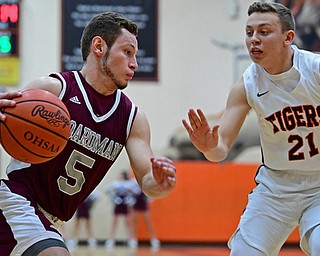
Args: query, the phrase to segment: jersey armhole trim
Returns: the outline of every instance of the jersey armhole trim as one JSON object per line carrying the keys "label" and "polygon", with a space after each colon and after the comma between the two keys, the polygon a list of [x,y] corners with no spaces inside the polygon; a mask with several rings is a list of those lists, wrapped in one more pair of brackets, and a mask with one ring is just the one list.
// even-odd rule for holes
{"label": "jersey armhole trim", "polygon": [[61,82],[62,86],[61,90],[58,96],[59,99],[62,100],[65,94],[66,90],[66,82],[63,76],[59,73],[54,73],[50,74],[50,76],[53,75],[58,77]]}
{"label": "jersey armhole trim", "polygon": [[[138,111],[138,107],[136,107],[134,103],[132,103],[131,109],[127,125],[127,132],[126,139],[128,139],[131,129],[135,115]],[[136,110],[137,109],[137,112]]]}

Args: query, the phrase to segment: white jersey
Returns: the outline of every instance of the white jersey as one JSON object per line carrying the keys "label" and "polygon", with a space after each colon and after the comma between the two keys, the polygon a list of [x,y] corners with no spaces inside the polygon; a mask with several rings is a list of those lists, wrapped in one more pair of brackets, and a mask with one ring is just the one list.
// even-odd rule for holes
{"label": "white jersey", "polygon": [[293,67],[288,71],[278,75],[270,75],[260,66],[254,63],[248,67],[243,76],[245,88],[249,105],[256,111],[260,128],[260,135],[263,157],[263,163],[271,169],[282,170],[320,171],[320,55],[301,50],[294,46],[292,46],[294,52]]}

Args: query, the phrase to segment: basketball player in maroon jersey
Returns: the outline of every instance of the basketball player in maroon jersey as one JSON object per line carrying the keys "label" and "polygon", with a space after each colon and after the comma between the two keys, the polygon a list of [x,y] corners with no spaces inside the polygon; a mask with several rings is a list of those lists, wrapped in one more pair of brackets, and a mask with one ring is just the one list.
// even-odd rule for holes
{"label": "basketball player in maroon jersey", "polygon": [[[73,215],[77,208],[101,181],[117,158],[125,146],[136,179],[144,193],[153,198],[165,197],[175,188],[176,181],[175,168],[172,161],[164,157],[154,157],[150,144],[150,129],[146,117],[122,91],[133,77],[135,71],[138,67],[136,56],[138,49],[136,24],[118,14],[109,12],[100,14],[94,17],[85,28],[81,40],[81,47],[84,64],[81,71],[54,73],[47,77],[43,77],[33,81],[25,87],[30,88],[38,88],[47,90],[58,96],[66,104],[71,116],[71,133],[66,147],[56,158],[41,164],[30,164],[11,159],[7,169],[8,179],[0,179],[0,249],[1,255],[45,256],[51,255],[70,256],[62,238],[57,229],[60,223],[69,220]],[[0,106],[14,107],[15,102],[10,99],[20,93],[0,93]],[[0,113],[0,119],[4,120],[5,116]]]}

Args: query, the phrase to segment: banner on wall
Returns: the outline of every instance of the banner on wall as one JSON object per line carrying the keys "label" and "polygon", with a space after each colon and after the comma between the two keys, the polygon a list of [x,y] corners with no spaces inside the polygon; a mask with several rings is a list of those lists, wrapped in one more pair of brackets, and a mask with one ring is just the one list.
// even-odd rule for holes
{"label": "banner on wall", "polygon": [[134,80],[141,80],[154,81],[158,80],[158,67],[157,44],[157,0],[89,0],[62,0],[63,17],[62,28],[62,70],[67,71],[76,70],[80,70],[83,64],[80,46],[80,41],[83,29],[93,16],[99,13],[107,11],[111,11],[120,13],[137,23],[139,30],[138,38],[139,44],[139,50],[137,54],[137,59],[139,66],[135,73]]}

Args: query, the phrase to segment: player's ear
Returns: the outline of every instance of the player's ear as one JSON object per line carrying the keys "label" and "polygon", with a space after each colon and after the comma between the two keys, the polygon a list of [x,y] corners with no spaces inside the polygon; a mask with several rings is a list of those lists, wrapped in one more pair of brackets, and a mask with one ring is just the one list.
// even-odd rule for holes
{"label": "player's ear", "polygon": [[293,30],[289,30],[285,32],[285,44],[291,45],[293,42],[295,36],[295,32]]}
{"label": "player's ear", "polygon": [[105,49],[103,49],[107,47],[103,39],[99,36],[95,36],[92,40],[92,51],[99,56],[102,56]]}

